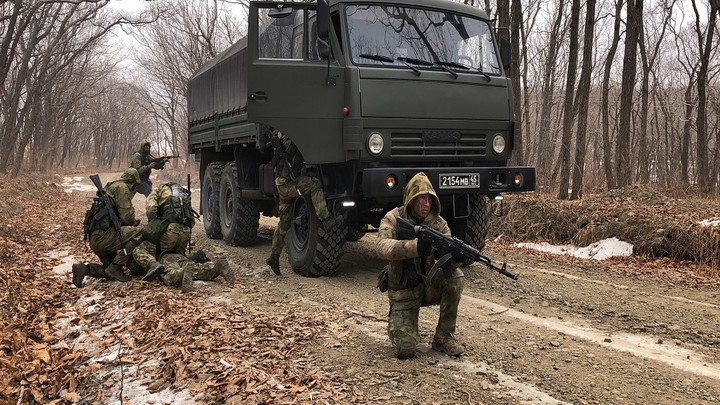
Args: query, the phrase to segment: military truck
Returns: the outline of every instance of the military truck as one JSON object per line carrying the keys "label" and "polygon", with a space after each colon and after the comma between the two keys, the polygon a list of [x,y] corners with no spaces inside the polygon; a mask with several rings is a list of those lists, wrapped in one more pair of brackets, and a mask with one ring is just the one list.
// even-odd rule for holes
{"label": "military truck", "polygon": [[247,36],[203,65],[188,81],[189,150],[199,162],[201,185],[201,211],[206,234],[230,245],[247,246],[256,242],[260,215],[277,216],[271,160],[274,151],[267,140],[275,129],[290,137],[304,156],[304,170],[320,179],[331,211],[343,220],[329,230],[321,226],[310,199],[297,197],[285,247],[293,271],[304,276],[331,276],[338,270],[347,240],[353,242],[378,226],[384,213],[402,203],[404,185],[420,170],[428,175],[441,200],[443,214],[455,236],[482,250],[488,230],[492,201],[503,193],[533,191],[535,186],[535,168],[506,166],[521,130],[514,116],[511,83],[504,73],[510,63],[509,42],[497,41],[491,19],[480,9],[444,0],[363,1],[323,0],[313,3],[250,2]]}

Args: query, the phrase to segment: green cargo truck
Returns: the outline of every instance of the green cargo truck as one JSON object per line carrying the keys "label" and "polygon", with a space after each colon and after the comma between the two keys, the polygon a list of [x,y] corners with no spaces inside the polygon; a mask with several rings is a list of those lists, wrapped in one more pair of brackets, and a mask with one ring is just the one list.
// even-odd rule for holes
{"label": "green cargo truck", "polygon": [[320,226],[311,202],[298,197],[294,209],[295,218],[286,238],[287,255],[295,272],[307,276],[330,276],[339,268],[346,242],[360,239],[390,209],[401,204],[404,185],[418,171],[426,172],[438,193],[453,234],[481,250],[484,246],[490,218],[491,199],[503,193],[535,190],[535,168],[506,166],[521,129],[514,119],[512,89],[504,70],[510,65],[509,44],[502,40],[499,47],[490,20],[482,10],[446,0],[379,1],[321,0],[315,3],[250,2],[248,35],[200,68],[188,81],[189,149],[200,163],[201,209],[205,233],[230,245],[247,246],[256,241],[260,215],[276,215],[269,135],[275,128],[291,138],[304,156],[307,170],[321,179],[330,209],[344,220],[327,230]]}

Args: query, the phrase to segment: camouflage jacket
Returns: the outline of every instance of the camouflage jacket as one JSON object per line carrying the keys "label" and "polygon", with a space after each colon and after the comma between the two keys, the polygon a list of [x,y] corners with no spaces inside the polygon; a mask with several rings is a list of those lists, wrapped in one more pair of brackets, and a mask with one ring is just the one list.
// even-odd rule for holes
{"label": "camouflage jacket", "polygon": [[[296,177],[300,176],[300,172],[304,163],[304,159],[297,147],[287,136],[278,132],[277,136],[280,136],[286,153],[290,160],[290,163],[293,169],[293,173]],[[272,159],[275,161],[274,167],[275,183],[278,185],[282,185],[292,180],[291,179],[290,171],[284,159],[278,155]]]}
{"label": "camouflage jacket", "polygon": [[[194,227],[195,221],[191,206],[190,195],[188,191],[178,184],[172,183],[166,183],[153,189],[146,199],[146,214],[149,222],[158,216],[173,221],[179,221],[181,217],[185,218],[184,225],[190,228]],[[182,203],[176,200],[173,195],[173,184],[180,188],[183,192],[187,193],[187,197]],[[174,203],[172,207],[169,207],[170,203]],[[164,210],[162,214],[158,212]]]}
{"label": "camouflage jacket", "polygon": [[150,172],[153,170],[147,166],[156,158],[152,154],[143,152],[143,146],[150,143],[147,141],[142,141],[138,151],[134,152],[131,163],[131,167],[136,169],[141,177],[142,178],[149,178]]}
{"label": "camouflage jacket", "polygon": [[[422,276],[427,274],[435,261],[432,255],[423,258],[418,255],[417,249],[418,239],[402,240],[397,239],[397,217],[401,217],[412,224],[424,225],[435,229],[446,235],[452,235],[447,222],[439,215],[440,209],[440,202],[429,181],[423,173],[419,173],[410,180],[404,192],[404,205],[388,212],[381,221],[378,233],[377,250],[379,257],[391,261],[388,273],[388,285],[391,290],[398,290],[415,287],[423,282]],[[422,220],[415,218],[411,213],[411,203],[414,197],[422,194],[430,194],[433,198],[433,203],[430,214]],[[454,277],[463,274],[456,268],[460,265],[453,262],[454,272]]]}
{"label": "camouflage jacket", "polygon": [[106,192],[113,202],[117,211],[118,217],[121,221],[121,225],[126,226],[126,225],[135,226],[138,222],[135,217],[135,211],[132,203],[133,189],[140,184],[140,178],[137,170],[133,168],[128,168],[123,173],[120,179],[109,183],[105,187]]}

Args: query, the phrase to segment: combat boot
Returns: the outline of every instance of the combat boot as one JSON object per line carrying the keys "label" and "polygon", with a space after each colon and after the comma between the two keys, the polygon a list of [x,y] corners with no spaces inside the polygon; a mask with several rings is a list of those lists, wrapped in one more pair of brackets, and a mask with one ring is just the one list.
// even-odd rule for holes
{"label": "combat boot", "polygon": [[414,342],[407,340],[401,340],[396,347],[396,354],[397,358],[402,360],[406,359],[410,359],[414,357],[416,353],[416,346]]}
{"label": "combat boot", "polygon": [[185,268],[183,271],[181,290],[183,293],[187,293],[193,290],[194,288],[193,284],[194,280],[193,273],[189,268]]}
{"label": "combat boot", "polygon": [[196,263],[201,264],[205,263],[210,261],[210,260],[204,251],[204,250],[200,249],[194,253],[189,257],[189,259]]}
{"label": "combat boot", "polygon": [[82,288],[84,279],[90,272],[87,266],[83,263],[74,263],[72,266],[72,281],[74,285],[78,288]]}
{"label": "combat boot", "polygon": [[146,281],[147,280],[151,280],[152,278],[160,276],[165,270],[164,266],[158,262],[155,261],[151,263],[150,267],[146,273],[142,278],[142,280]]}
{"label": "combat boot", "polygon": [[104,269],[104,275],[115,280],[123,282],[128,282],[133,278],[124,272],[123,266],[113,263],[111,263],[108,267]]}
{"label": "combat boot", "polygon": [[452,334],[445,332],[438,327],[437,327],[432,343],[432,349],[437,350],[435,351],[443,352],[450,356],[458,356],[464,352],[464,347],[460,344],[457,341]]}
{"label": "combat boot", "polygon": [[266,264],[269,265],[273,272],[276,276],[280,276],[281,274],[279,264],[279,254],[273,253],[266,259]]}
{"label": "combat boot", "polygon": [[230,267],[227,259],[223,258],[216,262],[213,268],[213,273],[222,276],[225,281],[230,285],[233,285],[235,281],[235,277],[234,273]]}

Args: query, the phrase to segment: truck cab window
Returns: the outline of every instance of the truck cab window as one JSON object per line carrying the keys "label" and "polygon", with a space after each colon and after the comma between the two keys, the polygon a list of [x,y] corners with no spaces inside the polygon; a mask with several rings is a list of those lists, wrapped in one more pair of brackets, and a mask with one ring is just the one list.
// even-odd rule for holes
{"label": "truck cab window", "polygon": [[282,18],[273,18],[268,16],[269,9],[258,9],[260,23],[259,27],[258,48],[258,54],[260,58],[273,59],[303,59],[304,17],[304,9],[299,9],[293,10],[292,14]]}
{"label": "truck cab window", "polygon": [[360,65],[370,65],[402,67],[407,65],[404,61],[411,61],[418,69],[442,66],[466,73],[481,73],[497,77],[502,73],[489,21],[451,12],[405,6],[375,5],[348,5],[346,9],[348,32],[348,42],[353,63]]}
{"label": "truck cab window", "polygon": [[317,61],[321,59],[319,55],[317,30],[316,11],[303,8],[293,10],[292,14],[282,18],[272,18],[267,14],[271,9],[258,9],[259,17],[258,56],[262,59],[269,59],[304,60]]}

